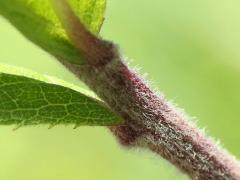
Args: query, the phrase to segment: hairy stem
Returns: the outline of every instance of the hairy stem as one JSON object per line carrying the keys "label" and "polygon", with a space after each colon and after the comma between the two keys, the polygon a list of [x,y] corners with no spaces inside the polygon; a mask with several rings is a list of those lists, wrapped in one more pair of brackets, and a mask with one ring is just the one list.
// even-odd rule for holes
{"label": "hairy stem", "polygon": [[64,61],[63,64],[65,65],[79,77],[92,89],[117,113],[126,121],[123,125],[111,127],[111,129],[123,145],[139,146],[148,148],[165,158],[194,179],[240,179],[240,168],[239,163],[233,157],[217,146],[213,140],[207,137],[190,122],[174,107],[165,100],[152,92],[136,74],[132,71],[119,59],[114,59],[109,63],[102,67],[94,67],[87,65],[83,67],[70,64]]}
{"label": "hairy stem", "polygon": [[100,98],[106,102],[109,107],[124,119],[124,124],[117,126],[109,127],[118,138],[123,145],[145,147],[157,153],[194,179],[240,179],[240,164],[234,157],[221,148],[210,138],[203,133],[181,113],[173,106],[162,97],[153,92],[137,74],[126,65],[118,50],[114,44],[102,40],[96,37],[86,30],[82,24],[72,11],[65,1],[62,0],[64,15],[63,21],[69,23],[63,23],[69,36],[77,48],[81,51],[85,58],[86,62],[84,65],[76,65],[64,60],[59,60],[91,88]]}

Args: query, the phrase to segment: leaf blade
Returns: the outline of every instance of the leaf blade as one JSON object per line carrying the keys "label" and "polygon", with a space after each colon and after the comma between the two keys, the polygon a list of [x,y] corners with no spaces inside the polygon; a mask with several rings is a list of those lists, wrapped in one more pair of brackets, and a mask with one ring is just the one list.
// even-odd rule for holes
{"label": "leaf blade", "polygon": [[[120,118],[112,112],[100,101],[73,89],[73,84],[69,86],[65,83],[55,80],[55,84],[49,82],[54,80],[49,78],[49,77],[36,74],[32,74],[23,70],[19,70],[20,73],[13,73],[13,71],[6,73],[7,69],[12,68],[5,65],[1,65],[0,70],[5,68],[5,72],[0,72],[0,124],[3,125],[18,124],[18,126],[28,125],[49,124],[52,126],[59,124],[74,124],[75,126],[86,125],[92,126],[96,125],[105,126],[115,125],[121,122]],[[20,76],[21,72],[25,72],[24,76]],[[40,79],[32,77],[41,77]],[[14,71],[18,71],[16,67]]]}

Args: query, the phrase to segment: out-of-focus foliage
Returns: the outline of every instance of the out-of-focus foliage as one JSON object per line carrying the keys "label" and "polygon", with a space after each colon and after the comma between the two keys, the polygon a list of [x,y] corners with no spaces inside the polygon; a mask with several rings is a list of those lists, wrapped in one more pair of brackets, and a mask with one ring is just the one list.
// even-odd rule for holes
{"label": "out-of-focus foliage", "polygon": [[[168,99],[172,99],[190,115],[197,117],[199,126],[206,128],[209,134],[220,139],[221,143],[240,159],[240,138],[239,129],[240,125],[239,116],[240,98],[239,94],[240,90],[240,53],[239,49],[240,45],[240,1],[236,0],[206,0],[198,1],[186,0],[182,1],[176,0],[151,0],[147,1],[131,0],[109,0],[106,18],[102,31],[101,36],[119,43],[125,53],[130,59],[134,59],[131,65],[142,67],[142,72],[148,72],[149,77],[157,88],[164,92]],[[0,127],[0,140],[1,148],[0,179],[9,180],[17,180],[21,179],[28,180],[36,179],[55,180],[77,179],[98,180],[137,180],[156,179],[173,180],[186,179],[182,174],[175,171],[173,167],[148,152],[122,149],[106,128],[98,128],[82,127],[75,131],[71,128],[57,127],[50,130],[44,128],[24,128],[14,132],[8,127]],[[0,61],[26,67],[42,73],[53,75],[79,85],[78,80],[50,57],[20,36],[16,31],[3,20],[0,20],[0,33],[6,35],[1,37],[0,50]]]}
{"label": "out-of-focus foliage", "polygon": [[[29,39],[53,55],[59,58],[76,63],[82,63],[82,59],[79,53],[69,40],[58,18],[55,13],[52,5],[51,0],[0,0],[0,14],[6,18],[19,30]],[[94,33],[98,33],[102,24],[105,8],[105,0],[69,0],[70,3],[76,14],[80,17],[82,22]]]}

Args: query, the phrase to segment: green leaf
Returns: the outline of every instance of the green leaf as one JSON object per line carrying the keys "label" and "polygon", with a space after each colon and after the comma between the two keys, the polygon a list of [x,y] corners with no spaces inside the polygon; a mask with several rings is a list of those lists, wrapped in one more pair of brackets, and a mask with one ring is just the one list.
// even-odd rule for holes
{"label": "green leaf", "polygon": [[81,125],[113,125],[121,122],[120,118],[108,109],[102,102],[98,100],[92,95],[86,94],[86,89],[85,91],[75,86],[52,77],[44,76],[21,69],[14,68],[6,65],[0,65],[0,125],[18,124],[18,127],[25,125],[50,124],[52,126],[59,124],[74,124],[76,128]]}
{"label": "green leaf", "polygon": [[[77,49],[73,46],[68,37],[58,18],[55,13],[51,4],[49,0],[0,0],[0,14],[10,21],[20,32],[30,40],[38,45],[56,57],[65,60],[78,64],[82,63],[81,55]],[[98,33],[103,22],[103,17],[105,9],[106,4],[105,0],[68,0],[71,6],[76,14],[90,31],[94,33]]]}

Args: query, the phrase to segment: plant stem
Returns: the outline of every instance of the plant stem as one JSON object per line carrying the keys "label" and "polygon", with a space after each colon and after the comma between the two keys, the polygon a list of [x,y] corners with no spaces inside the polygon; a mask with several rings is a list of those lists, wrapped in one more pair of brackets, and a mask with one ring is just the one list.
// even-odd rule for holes
{"label": "plant stem", "polygon": [[125,64],[123,59],[115,45],[109,42],[104,41],[98,38],[86,30],[82,24],[66,3],[64,6],[64,19],[68,24],[63,23],[72,41],[85,57],[86,63],[82,65],[73,64],[67,61],[59,60],[78,77],[88,85],[108,106],[125,120],[123,125],[109,127],[118,138],[123,145],[143,147],[147,148],[157,153],[194,179],[200,179],[204,180],[209,179],[240,179],[240,163],[231,155],[221,148],[210,138],[203,133],[179,111],[162,97],[153,92],[138,75]]}
{"label": "plant stem", "polygon": [[162,156],[180,169],[194,179],[240,179],[240,168],[239,163],[229,154],[217,146],[213,140],[207,137],[190,122],[174,107],[162,98],[153,93],[136,74],[120,61],[115,60],[104,66],[98,68],[87,65],[85,66],[78,66],[63,62],[67,66],[93,90],[117,113],[126,121],[123,125],[111,127],[111,129],[123,145],[128,145],[144,147],[148,148]]}

